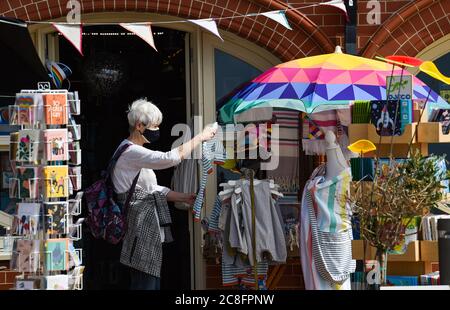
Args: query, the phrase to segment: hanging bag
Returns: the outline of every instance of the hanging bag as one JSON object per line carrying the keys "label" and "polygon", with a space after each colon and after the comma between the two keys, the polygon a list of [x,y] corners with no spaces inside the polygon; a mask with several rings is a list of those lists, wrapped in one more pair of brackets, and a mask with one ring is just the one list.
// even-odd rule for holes
{"label": "hanging bag", "polygon": [[120,242],[124,237],[126,230],[126,212],[140,174],[136,176],[128,193],[126,201],[123,207],[115,201],[113,185],[111,178],[111,174],[118,160],[125,150],[133,144],[126,144],[118,149],[110,161],[107,169],[104,173],[102,178],[85,190],[85,199],[88,209],[88,215],[86,220],[90,231],[95,238],[99,239],[103,239],[109,243],[116,244]]}

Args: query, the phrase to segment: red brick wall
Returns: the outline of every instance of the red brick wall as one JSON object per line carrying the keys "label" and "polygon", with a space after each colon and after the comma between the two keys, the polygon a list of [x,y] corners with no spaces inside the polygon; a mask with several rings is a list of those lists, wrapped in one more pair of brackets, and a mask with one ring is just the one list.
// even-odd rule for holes
{"label": "red brick wall", "polygon": [[[366,7],[370,0],[358,0],[358,29],[357,48],[363,56],[372,57],[377,54],[383,55],[400,53],[414,56],[432,42],[450,32],[450,11],[443,8],[449,5],[449,0],[379,0],[381,12],[381,25],[371,25],[367,23],[367,15],[370,9]],[[221,29],[233,32],[244,38],[257,43],[285,61],[297,58],[333,51],[335,45],[344,45],[345,16],[336,8],[325,6],[301,8],[322,1],[316,0],[289,0],[291,7],[299,8],[295,11],[288,11],[287,15],[295,31],[289,31],[275,22],[262,16],[258,17],[229,19],[220,20],[218,24]],[[110,11],[139,11],[154,12],[166,15],[173,15],[185,18],[199,18],[220,17],[282,9],[286,9],[286,1],[279,0],[85,0],[79,0],[82,5],[82,13],[88,13]],[[63,16],[68,12],[66,8],[67,0],[0,0],[0,14],[27,20],[47,20]]]}
{"label": "red brick wall", "polygon": [[369,0],[358,0],[358,40],[357,45],[358,49],[362,49],[368,44],[370,39],[373,35],[383,23],[387,21],[387,19],[406,5],[411,3],[411,0],[395,1],[380,1],[381,16],[380,14],[381,25],[374,25],[368,24],[367,18],[368,14],[372,7],[368,8]]}
{"label": "red brick wall", "polygon": [[[384,1],[386,11],[382,17],[382,25],[378,27],[364,26],[362,31],[366,33],[361,41],[362,55],[366,57],[372,57],[376,55],[384,55],[401,54],[415,56],[421,51],[433,42],[441,38],[450,32],[450,19],[449,0],[419,0],[415,1],[396,1],[392,4],[391,1]],[[363,44],[370,36],[370,42]]]}
{"label": "red brick wall", "polygon": [[[334,44],[318,26],[299,11],[292,11],[287,13],[295,31],[289,31],[277,23],[263,16],[244,18],[224,19],[219,21],[218,25],[221,29],[229,31],[257,43],[282,59],[287,60],[334,51]],[[286,1],[277,0],[189,0],[80,0],[83,14],[108,11],[136,11],[155,12],[161,14],[178,16],[184,18],[201,18],[234,16],[238,14],[257,13],[286,8]],[[2,0],[0,6],[0,14],[26,20],[47,20],[67,15],[68,10],[66,6],[67,0]]]}
{"label": "red brick wall", "polygon": [[[11,289],[14,285],[14,281],[17,274],[19,273],[6,269],[0,269],[0,290],[7,290]],[[9,262],[5,261],[0,261],[0,267],[9,267]]]}

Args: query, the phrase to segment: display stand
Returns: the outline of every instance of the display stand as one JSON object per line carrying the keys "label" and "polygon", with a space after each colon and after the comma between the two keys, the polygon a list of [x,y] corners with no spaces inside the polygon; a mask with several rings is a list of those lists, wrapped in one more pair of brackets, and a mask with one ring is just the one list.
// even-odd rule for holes
{"label": "display stand", "polygon": [[[450,143],[450,134],[443,134],[442,129],[442,124],[438,122],[429,122],[428,114],[426,109],[422,111],[419,107],[415,107],[412,114],[413,118],[413,123],[405,125],[402,135],[393,137],[389,136],[380,137],[377,132],[374,124],[350,124],[349,129],[349,136],[350,144],[362,139],[369,140],[376,145],[377,150],[364,154],[364,157],[388,157],[391,155],[395,158],[407,158],[410,152],[418,149],[423,156],[429,156],[428,148],[430,143]],[[388,255],[388,275],[397,276],[419,276],[436,271],[439,267],[438,247],[436,241],[420,240],[409,242],[405,254],[392,254]],[[363,240],[354,240],[352,243],[353,259],[360,260],[375,260],[376,249],[366,244],[365,246]],[[364,191],[368,191],[372,190],[372,181],[353,182],[352,192],[356,192],[355,186],[362,186]],[[402,286],[400,288],[406,289],[406,287]],[[393,146],[391,149],[391,142]]]}
{"label": "display stand", "polygon": [[17,96],[15,105],[9,107],[11,125],[19,125],[21,131],[11,134],[10,145],[10,159],[15,171],[9,197],[18,199],[16,217],[12,233],[18,236],[14,243],[10,269],[22,273],[16,277],[16,290],[31,289],[68,289],[81,290],[83,286],[82,250],[74,247],[73,242],[82,239],[82,218],[74,224],[74,217],[81,215],[81,199],[83,194],[81,190],[81,152],[79,148],[80,130],[72,115],[80,115],[80,102],[77,97],[77,93],[71,93],[66,90],[51,90],[48,83],[39,83],[37,90],[22,90]]}

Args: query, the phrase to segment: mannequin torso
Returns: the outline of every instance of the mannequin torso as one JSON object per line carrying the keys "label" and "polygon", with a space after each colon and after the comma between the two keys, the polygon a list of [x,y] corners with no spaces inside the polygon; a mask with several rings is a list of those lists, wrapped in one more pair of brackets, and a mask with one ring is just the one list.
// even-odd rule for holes
{"label": "mannequin torso", "polygon": [[327,142],[326,151],[327,158],[326,167],[326,171],[325,180],[329,180],[339,175],[345,170],[349,168],[349,166],[344,156],[340,147],[336,142],[336,138],[335,134],[331,131],[327,131],[325,136],[326,144]]}

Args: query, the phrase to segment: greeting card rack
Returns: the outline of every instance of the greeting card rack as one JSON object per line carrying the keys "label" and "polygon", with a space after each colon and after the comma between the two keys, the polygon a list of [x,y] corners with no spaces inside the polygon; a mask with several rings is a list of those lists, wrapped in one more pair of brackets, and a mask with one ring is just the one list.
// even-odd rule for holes
{"label": "greeting card rack", "polygon": [[74,242],[82,238],[82,219],[73,220],[81,214],[81,151],[79,146],[81,137],[81,127],[75,122],[74,115],[80,115],[80,103],[77,92],[72,93],[65,90],[51,90],[48,83],[38,83],[38,90],[23,90],[16,95],[15,105],[9,107],[10,115],[10,124],[20,126],[20,130],[11,134],[10,141],[10,161],[15,174],[11,180],[10,197],[18,200],[12,233],[16,235],[11,260],[11,269],[20,273],[16,278],[16,290],[53,289],[70,289],[81,290],[83,286],[82,250],[74,248]]}

